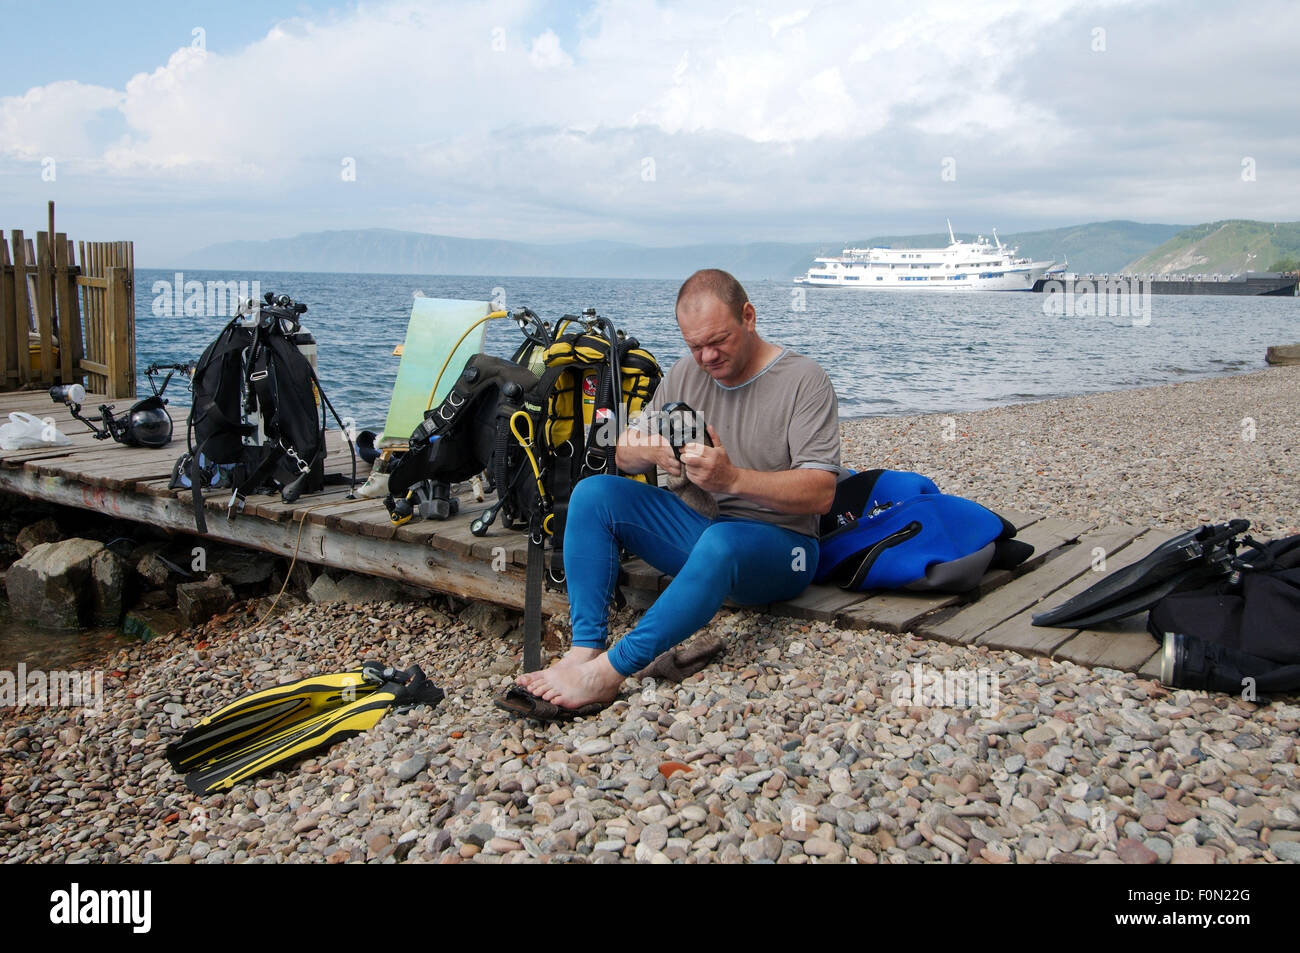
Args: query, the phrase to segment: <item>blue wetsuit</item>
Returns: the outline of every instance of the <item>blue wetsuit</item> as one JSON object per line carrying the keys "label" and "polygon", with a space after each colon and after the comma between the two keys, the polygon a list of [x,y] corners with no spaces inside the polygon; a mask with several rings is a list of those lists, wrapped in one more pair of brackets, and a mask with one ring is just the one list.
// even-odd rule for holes
{"label": "blue wetsuit", "polygon": [[[739,604],[761,605],[795,598],[812,580],[818,560],[815,514],[779,514],[743,498],[714,493],[720,515],[710,520],[689,507],[671,491],[621,477],[601,475],[579,481],[570,500],[563,547],[574,646],[606,648],[608,608],[618,578],[620,545],[674,580],[635,626],[608,654],[617,672],[629,676],[706,624],[728,596]],[[735,386],[720,385],[687,356],[675,364],[646,408],[653,413],[670,401],[684,400],[713,424],[732,462],[739,467],[769,472],[808,468],[839,472],[838,406],[830,381],[816,363],[787,349],[750,380]]]}

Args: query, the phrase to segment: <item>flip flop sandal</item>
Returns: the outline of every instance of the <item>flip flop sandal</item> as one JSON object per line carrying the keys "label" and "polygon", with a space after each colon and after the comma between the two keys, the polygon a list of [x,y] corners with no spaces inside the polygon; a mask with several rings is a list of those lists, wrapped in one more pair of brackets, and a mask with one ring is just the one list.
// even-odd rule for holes
{"label": "flip flop sandal", "polygon": [[713,636],[685,646],[676,646],[658,656],[646,667],[634,674],[634,678],[652,678],[679,683],[700,671],[721,655],[725,648],[725,642],[721,637]]}
{"label": "flip flop sandal", "polygon": [[504,693],[494,697],[493,705],[511,714],[544,722],[556,722],[567,721],[598,713],[608,707],[613,702],[596,702],[574,709],[564,708],[533,694],[517,684]]}

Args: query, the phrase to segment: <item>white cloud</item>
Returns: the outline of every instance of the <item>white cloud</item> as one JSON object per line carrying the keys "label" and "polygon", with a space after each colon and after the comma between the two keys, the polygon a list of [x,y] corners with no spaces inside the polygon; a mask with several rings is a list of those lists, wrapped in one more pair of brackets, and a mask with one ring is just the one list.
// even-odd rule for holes
{"label": "white cloud", "polygon": [[552,30],[548,29],[533,40],[530,53],[530,59],[533,65],[541,69],[547,69],[573,65],[573,59],[562,48],[558,35]]}
{"label": "white cloud", "polygon": [[61,159],[83,157],[103,147],[93,127],[105,114],[120,108],[124,95],[119,91],[69,80],[64,80],[31,89],[23,95],[0,99],[0,154],[22,160],[31,160],[51,156]]}
{"label": "white cloud", "polygon": [[[110,184],[124,205],[165,187],[170,198],[190,196],[189,229],[205,209],[247,207],[248,222],[288,233],[329,221],[335,226],[433,227],[470,234],[542,238],[554,233],[674,241],[675,229],[690,229],[689,239],[809,237],[870,228],[870,216],[909,217],[932,229],[948,213],[1014,222],[1132,217],[1185,221],[1231,214],[1300,217],[1300,149],[1287,126],[1295,74],[1284,23],[1285,0],[1261,0],[1224,21],[1204,2],[1080,0],[916,0],[912,2],[691,3],[662,0],[600,0],[572,23],[553,20],[557,6],[537,0],[426,3],[399,1],[360,5],[322,18],[286,20],[249,46],[228,53],[180,48],[154,70],[123,79],[120,91],[66,80],[0,100],[0,172],[48,155],[79,162],[87,183]],[[1240,155],[1256,155],[1261,177],[1252,193],[1234,187]],[[1107,52],[1090,52],[1091,29],[1107,28]],[[940,180],[940,160],[956,157],[958,180]],[[343,157],[356,159],[356,182],[341,180]],[[656,160],[653,183],[639,175],[646,156]]]}

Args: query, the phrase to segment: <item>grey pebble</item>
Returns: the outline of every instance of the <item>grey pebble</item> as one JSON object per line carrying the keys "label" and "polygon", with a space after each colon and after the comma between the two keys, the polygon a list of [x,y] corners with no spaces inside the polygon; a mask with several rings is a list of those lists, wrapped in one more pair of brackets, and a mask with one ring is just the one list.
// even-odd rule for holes
{"label": "grey pebble", "polygon": [[404,760],[397,762],[393,765],[392,770],[399,780],[404,782],[413,779],[428,766],[427,756],[421,753]]}
{"label": "grey pebble", "polygon": [[1269,848],[1278,859],[1285,862],[1296,863],[1300,863],[1300,842],[1290,841],[1280,841],[1269,845]]}
{"label": "grey pebble", "polygon": [[1143,845],[1157,855],[1159,864],[1168,864],[1172,857],[1173,848],[1170,842],[1160,837],[1147,837],[1142,841]]}

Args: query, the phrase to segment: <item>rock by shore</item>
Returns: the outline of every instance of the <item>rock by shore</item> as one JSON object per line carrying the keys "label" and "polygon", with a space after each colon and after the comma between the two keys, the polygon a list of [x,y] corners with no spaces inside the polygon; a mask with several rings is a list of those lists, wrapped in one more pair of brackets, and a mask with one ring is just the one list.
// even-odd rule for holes
{"label": "rock by shore", "polygon": [[[597,717],[547,727],[512,719],[489,702],[517,670],[521,646],[514,631],[489,639],[441,598],[429,606],[393,602],[292,604],[259,625],[265,599],[188,631],[121,652],[106,664],[102,715],[55,708],[0,713],[0,861],[133,861],[728,862],[1202,863],[1300,860],[1300,707],[1290,698],[1259,705],[1223,695],[1171,690],[1131,674],[875,632],[724,610],[704,631],[726,638],[726,656],[682,685],[627,682],[623,699]],[[845,425],[845,464],[921,470],[947,489],[993,506],[1083,519],[1186,526],[1244,515],[1262,536],[1300,531],[1300,488],[1295,480],[1300,367],[1266,373],[957,415],[853,421]],[[164,759],[164,745],[203,715],[239,695],[309,673],[347,669],[368,658],[423,667],[449,694],[439,707],[387,715],[375,729],[299,764],[206,799],[192,796]],[[998,687],[991,706],[940,708],[900,691],[900,676],[916,668],[976,673]],[[625,631],[635,616],[622,611],[615,631]],[[1242,437],[1247,416],[1256,424],[1253,440]]]}

